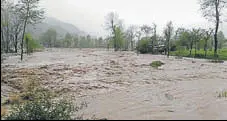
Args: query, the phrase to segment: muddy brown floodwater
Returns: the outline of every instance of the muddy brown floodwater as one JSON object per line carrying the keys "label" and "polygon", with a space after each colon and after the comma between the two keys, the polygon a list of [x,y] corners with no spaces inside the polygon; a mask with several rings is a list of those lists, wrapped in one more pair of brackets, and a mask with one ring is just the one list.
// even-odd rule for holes
{"label": "muddy brown floodwater", "polygon": [[[37,52],[25,57],[24,61],[21,62],[19,56],[7,56],[2,65],[3,75],[3,81],[1,81],[1,97],[5,97],[11,92],[19,90],[20,86],[19,82],[25,77],[31,75],[35,75],[41,80],[44,87],[60,92],[64,95],[72,97],[78,102],[85,101],[88,103],[88,107],[83,110],[84,117],[90,117],[94,115],[98,118],[117,119],[227,119],[227,97],[218,97],[218,94],[223,91],[227,91],[227,62],[221,63],[211,63],[206,60],[185,58],[181,59],[175,59],[175,57],[166,58],[166,56],[149,54],[137,56],[135,52],[119,52],[107,51],[104,49],[47,49],[43,52]],[[165,63],[162,67],[156,69],[149,66],[150,62],[159,60]]]}

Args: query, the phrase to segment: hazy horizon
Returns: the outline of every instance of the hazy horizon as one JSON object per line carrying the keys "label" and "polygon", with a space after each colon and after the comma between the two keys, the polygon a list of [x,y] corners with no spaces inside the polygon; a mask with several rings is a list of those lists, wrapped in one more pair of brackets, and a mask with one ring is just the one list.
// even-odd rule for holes
{"label": "hazy horizon", "polygon": [[[163,27],[165,26],[168,21],[172,20],[175,28],[180,27],[184,27],[188,28],[195,27],[201,27],[208,28],[211,24],[207,20],[203,18],[201,13],[199,10],[200,6],[197,0],[136,0],[94,0],[96,1],[90,0],[46,0],[41,2],[41,7],[45,8],[46,12],[46,16],[53,17],[65,22],[70,23],[76,26],[81,30],[85,32],[94,36],[104,36],[108,34],[104,29],[105,16],[110,12],[116,12],[119,14],[119,18],[123,20],[126,27],[132,24],[137,25],[141,25],[145,24],[152,25],[153,22],[157,24],[158,33],[162,34]],[[226,23],[220,26],[220,30],[226,29]],[[227,35],[227,33],[223,34]]]}

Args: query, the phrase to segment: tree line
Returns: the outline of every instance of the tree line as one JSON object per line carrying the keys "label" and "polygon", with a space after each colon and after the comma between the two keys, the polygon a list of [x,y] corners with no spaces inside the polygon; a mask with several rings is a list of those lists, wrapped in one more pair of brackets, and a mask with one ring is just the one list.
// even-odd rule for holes
{"label": "tree line", "polygon": [[40,22],[44,19],[44,10],[39,7],[39,0],[20,0],[16,3],[12,0],[1,0],[1,51],[6,53],[13,52],[17,53],[20,52],[21,60],[23,59],[24,48],[27,53],[34,51],[30,46],[39,47],[39,43],[45,47],[53,47],[76,48],[112,48],[116,51],[126,51],[130,50],[132,51],[136,50],[141,53],[161,53],[165,52],[168,57],[170,55],[170,51],[179,50],[185,49],[190,51],[190,56],[193,52],[197,53],[197,50],[203,49],[206,56],[208,50],[214,50],[214,56],[217,56],[217,49],[221,49],[227,40],[224,36],[223,32],[219,31],[219,25],[222,19],[221,18],[222,15],[227,2],[224,0],[200,0],[201,11],[203,16],[213,23],[214,27],[209,29],[199,28],[194,28],[190,29],[184,28],[174,28],[173,23],[170,21],[167,23],[161,35],[157,33],[157,26],[154,22],[150,25],[141,25],[143,26],[131,25],[126,28],[122,20],[117,13],[111,12],[105,16],[105,29],[109,32],[109,36],[104,38],[100,37],[91,37],[90,35],[82,36],[70,33],[66,33],[63,38],[59,38],[57,33],[55,29],[50,28],[40,36],[38,40],[34,40],[31,36],[26,29],[27,25],[34,25]]}
{"label": "tree line", "polygon": [[217,57],[217,48],[221,49],[227,41],[222,31],[219,31],[219,25],[221,21],[221,17],[225,8],[227,7],[227,1],[223,0],[199,0],[201,8],[202,15],[208,20],[214,24],[214,28],[205,29],[203,28],[195,28],[191,29],[183,28],[177,28],[174,31],[173,23],[170,21],[167,23],[162,35],[156,34],[157,26],[154,22],[152,25],[144,25],[140,26],[132,25],[125,30],[123,26],[122,20],[120,19],[118,14],[113,12],[109,13],[106,17],[106,23],[105,21],[106,29],[109,31],[112,43],[115,51],[122,50],[128,50],[130,47],[132,51],[136,46],[136,49],[142,53],[146,53],[149,52],[154,53],[160,48],[162,49],[157,51],[165,52],[169,57],[170,50],[174,50],[178,49],[183,48],[190,50],[190,55],[192,55],[192,50],[195,49],[195,56],[197,50],[203,48],[205,52],[206,57],[207,50],[214,48],[214,56]]}
{"label": "tree line", "polygon": [[89,35],[85,36],[82,36],[75,34],[66,33],[64,37],[59,39],[58,34],[55,29],[51,28],[48,29],[48,30],[41,35],[39,39],[41,44],[46,47],[49,48],[55,47],[60,48],[106,48],[108,42],[101,37],[96,38]]}

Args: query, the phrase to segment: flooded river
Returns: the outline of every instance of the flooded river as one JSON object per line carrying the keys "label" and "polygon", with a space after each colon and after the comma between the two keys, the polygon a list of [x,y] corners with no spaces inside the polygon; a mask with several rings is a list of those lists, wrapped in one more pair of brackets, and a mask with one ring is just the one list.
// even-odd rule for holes
{"label": "flooded river", "polygon": [[[146,54],[147,55],[138,55],[134,52],[115,52],[102,49],[47,49],[43,52],[36,52],[29,56],[25,56],[25,59],[21,62],[19,56],[7,56],[2,65],[3,75],[4,81],[1,82],[1,97],[6,97],[10,92],[19,90],[19,82],[25,77],[31,75],[36,75],[42,82],[45,87],[62,93],[63,97],[65,95],[72,97],[77,101],[86,101],[89,106],[83,110],[84,117],[90,117],[94,115],[99,118],[116,119],[227,119],[227,97],[218,97],[218,94],[223,91],[227,91],[227,62],[221,63],[211,63],[207,60],[190,58],[177,59],[174,57],[167,58],[167,56]],[[150,62],[160,60],[166,64],[157,69],[150,66]]]}

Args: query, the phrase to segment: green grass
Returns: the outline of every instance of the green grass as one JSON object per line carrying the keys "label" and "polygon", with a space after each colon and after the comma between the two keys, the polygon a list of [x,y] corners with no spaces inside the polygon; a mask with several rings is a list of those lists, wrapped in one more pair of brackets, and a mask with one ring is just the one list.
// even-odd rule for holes
{"label": "green grass", "polygon": [[[202,50],[197,50],[196,53],[196,57],[195,54],[195,49],[193,49],[190,57],[190,50],[189,52],[189,50],[185,50],[170,52],[170,55],[175,56],[189,57],[201,58],[210,59],[216,59],[215,57],[214,56],[214,51],[207,50],[209,51],[207,51],[207,55],[205,58],[205,51],[201,49]],[[227,60],[227,48],[219,50],[218,51],[218,57],[217,59],[219,60]]]}
{"label": "green grass", "polygon": [[151,67],[158,68],[160,66],[164,65],[164,63],[160,61],[153,61],[150,65]]}

